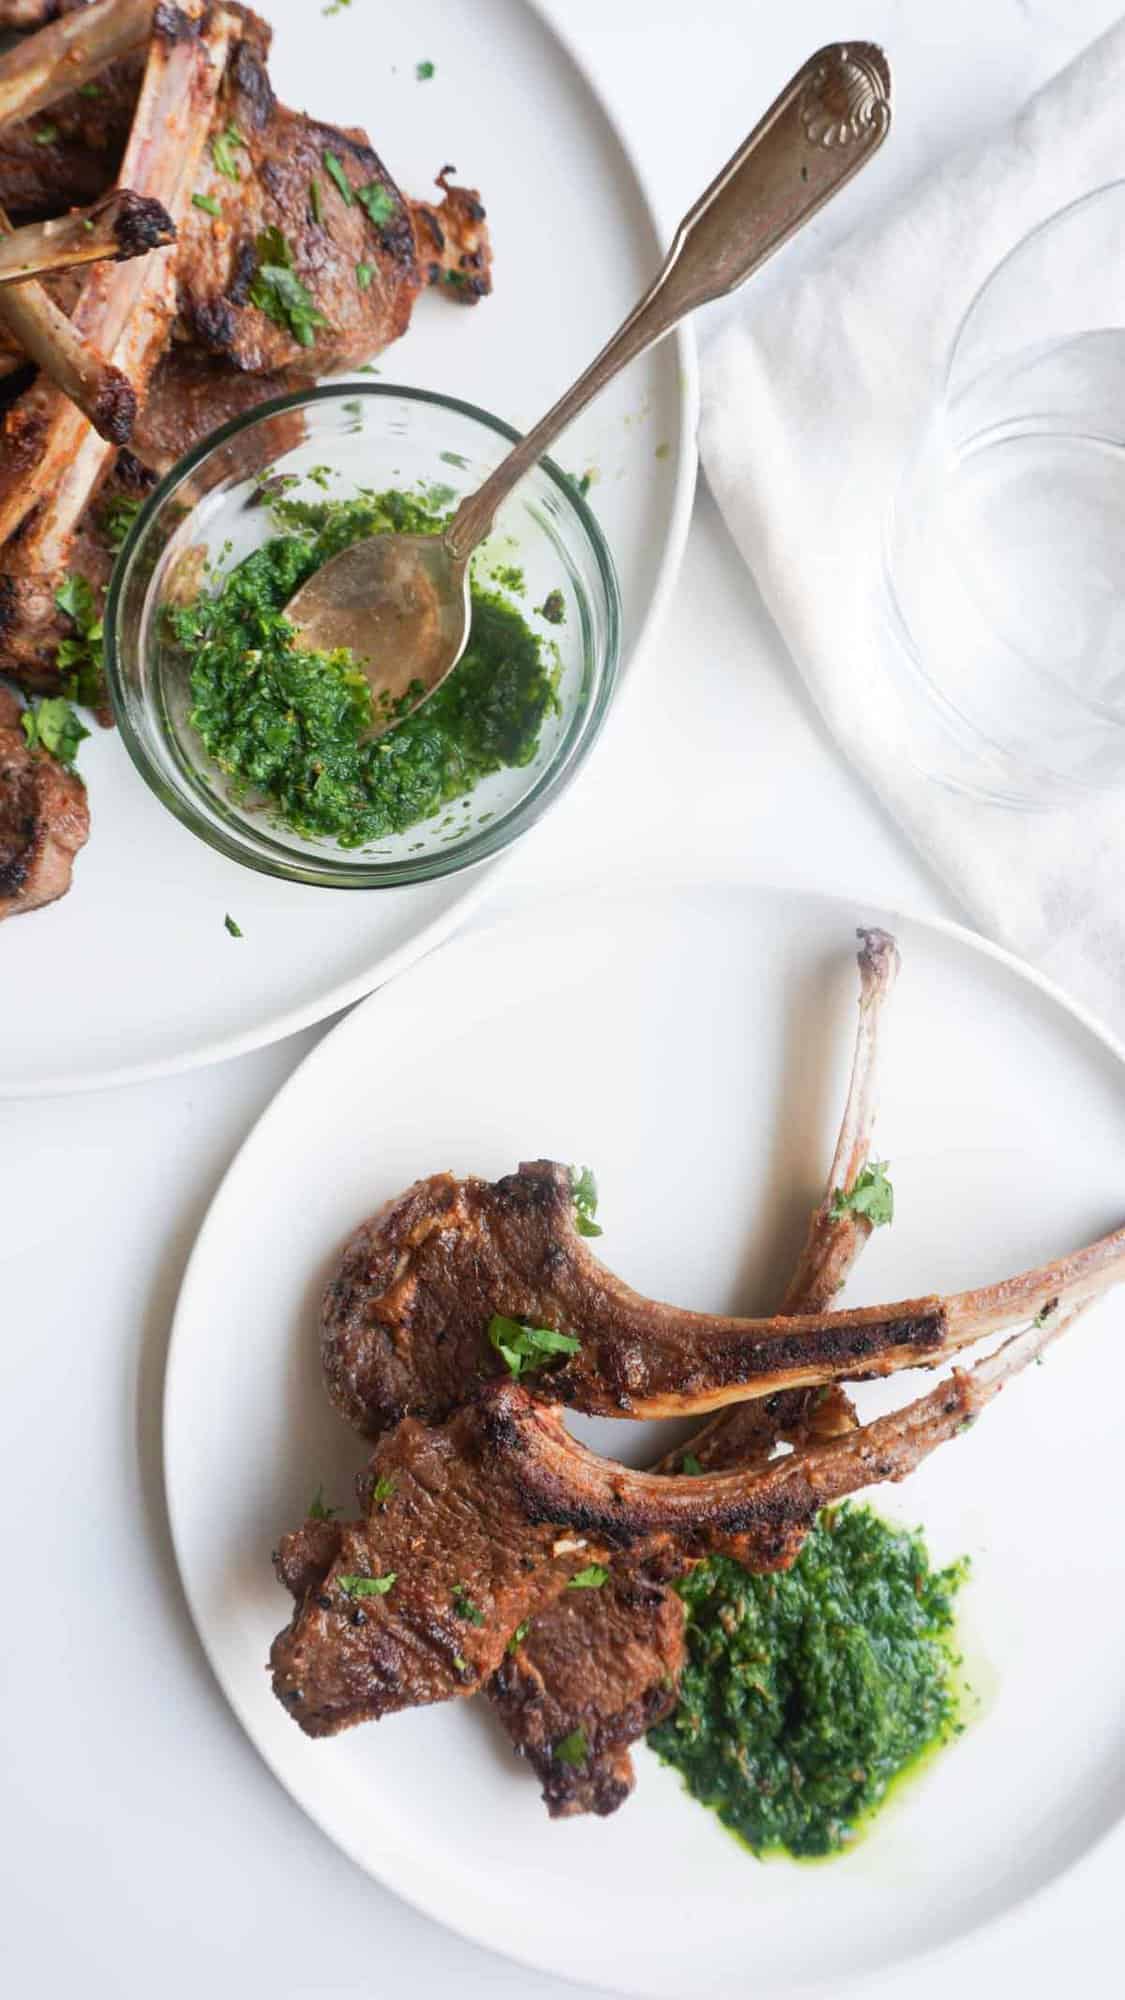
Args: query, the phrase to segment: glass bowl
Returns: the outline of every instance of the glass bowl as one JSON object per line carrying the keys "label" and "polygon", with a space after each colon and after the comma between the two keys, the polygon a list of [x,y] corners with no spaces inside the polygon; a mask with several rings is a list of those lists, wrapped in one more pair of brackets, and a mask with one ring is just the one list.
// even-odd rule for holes
{"label": "glass bowl", "polygon": [[[512,599],[557,668],[558,712],[545,719],[532,762],[485,777],[464,800],[366,848],[342,849],[330,838],[307,837],[279,824],[268,801],[240,800],[225,773],[208,757],[191,724],[190,666],[167,633],[166,607],[206,585],[203,562],[230,567],[278,531],[263,500],[262,478],[274,472],[298,478],[290,497],[349,499],[361,488],[425,492],[451,508],[486,477],[519,435],[499,419],[458,400],[419,390],[349,382],[272,400],[219,428],[178,463],[138,514],[115,568],[104,617],[106,670],[115,718],[132,760],[159,799],[196,835],[230,858],[263,873],[320,887],[373,888],[430,880],[482,862],[525,832],[563,791],[594,743],[612,697],[619,664],[620,598],[612,559],[598,525],[572,483],[550,460],[541,461],[504,504],[473,568],[486,587],[502,567],[523,571],[524,593]],[[553,591],[563,594],[563,622],[550,624],[535,611]]]}

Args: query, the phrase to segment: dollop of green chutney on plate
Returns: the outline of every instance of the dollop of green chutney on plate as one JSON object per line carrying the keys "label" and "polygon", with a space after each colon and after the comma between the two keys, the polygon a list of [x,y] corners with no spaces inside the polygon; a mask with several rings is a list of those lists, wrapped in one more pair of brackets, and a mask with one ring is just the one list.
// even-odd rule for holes
{"label": "dollop of green chutney on plate", "polygon": [[869,1508],[844,1505],[823,1512],[791,1570],[757,1575],[724,1556],[706,1560],[677,1584],[686,1606],[687,1657],[678,1709],[647,1737],[662,1759],[678,1768],[688,1789],[757,1854],[780,1850],[803,1858],[841,1851],[885,1798],[893,1781],[959,1730],[953,1633],[955,1596],[968,1568],[964,1561],[935,1572],[920,1534],[887,1523]]}
{"label": "dollop of green chutney on plate", "polygon": [[292,829],[354,849],[406,830],[471,792],[485,775],[533,761],[545,718],[557,709],[556,678],[524,617],[496,591],[472,586],[469,645],[453,673],[423,707],[377,738],[367,736],[373,707],[369,685],[347,649],[324,654],[299,649],[283,612],[293,594],[329,557],[356,540],[382,532],[438,532],[447,517],[420,497],[397,492],[366,492],[350,500],[274,498],[271,523],[282,530],[224,575],[212,576],[208,592],[168,613],[173,637],[190,657],[191,725],[240,798],[259,794]]}

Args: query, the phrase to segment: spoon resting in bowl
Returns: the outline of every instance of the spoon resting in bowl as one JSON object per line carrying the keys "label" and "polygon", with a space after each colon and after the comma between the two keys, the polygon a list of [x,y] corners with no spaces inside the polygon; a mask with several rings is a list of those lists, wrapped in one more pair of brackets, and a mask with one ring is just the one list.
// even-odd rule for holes
{"label": "spoon resting in bowl", "polygon": [[828,45],[804,64],[680,225],[664,264],[646,294],[589,367],[532,430],[516,444],[475,493],[465,496],[441,535],[377,534],[348,546],[318,569],[291,599],[285,611],[301,647],[315,652],[347,647],[372,685],[372,733],[381,734],[430,697],[455,667],[467,643],[470,623],[469,562],[507,495],[579,412],[622,368],[673,329],[689,312],[736,289],[839,190],[878,149],[890,126],[890,70],[882,51],[868,42]]}

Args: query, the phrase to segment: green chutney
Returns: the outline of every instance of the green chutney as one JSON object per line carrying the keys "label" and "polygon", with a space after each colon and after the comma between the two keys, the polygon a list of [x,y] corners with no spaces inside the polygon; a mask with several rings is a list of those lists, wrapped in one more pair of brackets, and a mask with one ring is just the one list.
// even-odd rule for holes
{"label": "green chutney", "polygon": [[799,1857],[826,1856],[842,1849],[885,1798],[893,1780],[959,1730],[952,1637],[955,1595],[967,1571],[964,1562],[933,1571],[921,1535],[892,1526],[868,1508],[844,1505],[823,1512],[790,1571],[755,1575],[723,1556],[708,1559],[678,1583],[686,1608],[687,1657],[678,1709],[647,1737],[662,1759],[678,1768],[688,1789],[757,1854],[780,1850]]}
{"label": "green chutney", "polygon": [[381,736],[371,739],[372,697],[368,683],[346,648],[325,654],[299,649],[284,613],[292,594],[330,557],[357,539],[383,532],[439,532],[447,517],[423,499],[398,492],[364,492],[349,501],[274,499],[271,520],[280,532],[212,584],[209,593],[168,613],[174,637],[190,656],[191,722],[205,749],[230,779],[236,796],[262,795],[285,824],[307,836],[327,836],[345,848],[357,848],[406,830],[469,794],[481,779],[503,768],[525,766],[536,756],[543,721],[558,708],[555,669],[546,666],[538,640],[518,611],[493,590],[472,586],[469,645],[454,672],[425,705]]}

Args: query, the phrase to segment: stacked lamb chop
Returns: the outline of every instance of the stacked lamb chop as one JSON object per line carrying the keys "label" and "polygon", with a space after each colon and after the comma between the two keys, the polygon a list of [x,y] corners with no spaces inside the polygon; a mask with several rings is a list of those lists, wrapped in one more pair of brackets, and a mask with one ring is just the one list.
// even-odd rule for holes
{"label": "stacked lamb chop", "polygon": [[[757,1321],[695,1314],[641,1298],[595,1259],[577,1228],[570,1171],[540,1160],[493,1184],[441,1174],[415,1184],[355,1232],[324,1295],[321,1360],[333,1404],[377,1448],[357,1487],[361,1513],[351,1522],[312,1518],[281,1540],[274,1563],[296,1606],[270,1653],[275,1693],[305,1732],[318,1737],[415,1705],[485,1692],[517,1750],[537,1770],[551,1815],[613,1812],[634,1786],[629,1745],[674,1706],[683,1655],[683,1609],[670,1581],[716,1550],[760,1572],[789,1566],[823,1505],[882,1480],[904,1478],[929,1452],[967,1427],[1007,1382],[1125,1273],[1125,1228],[1059,1261],[978,1291],[849,1311],[828,1310],[873,1225],[854,1195],[864,1178],[873,1124],[879,1022],[899,964],[890,937],[860,932],[860,1019],[851,1084],[830,1177],[778,1315]],[[690,1444],[646,1474],[594,1456],[574,1441],[561,1422],[561,1406],[622,1418],[715,1413]],[[992,1332],[1014,1328],[1000,1348],[901,1410],[861,1425],[841,1383],[911,1367],[934,1367]],[[488,1339],[493,1315],[524,1325],[539,1371],[504,1379],[503,1343]],[[593,1564],[609,1572],[601,1588],[569,1588]]]}
{"label": "stacked lamb chop", "polygon": [[[30,696],[82,698],[106,721],[97,660],[98,615],[113,562],[123,504],[134,504],[183,453],[222,422],[283,391],[364,363],[405,331],[420,290],[431,285],[453,304],[474,304],[490,290],[491,247],[477,191],[454,186],[443,168],[435,203],[407,201],[361,131],[321,123],[276,102],[266,69],[270,29],[244,7],[212,1],[102,0],[50,9],[9,0],[0,27],[58,15],[0,58],[0,395],[6,403],[0,433],[0,672]],[[30,714],[23,762],[52,754]],[[36,907],[30,891],[0,899],[0,916]],[[69,886],[69,866],[52,870],[55,897]],[[34,840],[50,844],[50,827],[37,818]],[[37,787],[46,814],[58,788]]]}

